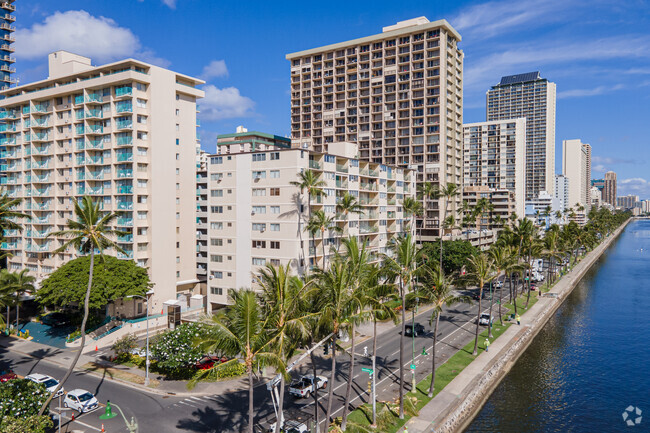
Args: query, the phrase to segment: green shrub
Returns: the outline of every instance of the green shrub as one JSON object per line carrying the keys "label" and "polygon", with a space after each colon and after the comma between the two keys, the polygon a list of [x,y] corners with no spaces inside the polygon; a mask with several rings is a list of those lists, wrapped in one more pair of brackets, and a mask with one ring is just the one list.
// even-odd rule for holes
{"label": "green shrub", "polygon": [[123,354],[130,353],[134,349],[138,347],[137,338],[135,334],[127,334],[116,341],[111,348],[118,356]]}

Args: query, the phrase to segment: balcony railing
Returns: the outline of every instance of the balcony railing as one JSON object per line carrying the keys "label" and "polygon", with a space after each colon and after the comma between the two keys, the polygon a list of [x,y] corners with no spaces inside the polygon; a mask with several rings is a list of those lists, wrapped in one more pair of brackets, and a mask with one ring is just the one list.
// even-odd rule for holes
{"label": "balcony railing", "polygon": [[117,178],[128,178],[133,177],[133,170],[131,169],[118,169],[117,172]]}
{"label": "balcony railing", "polygon": [[120,226],[132,226],[133,224],[133,218],[123,217],[118,217],[117,221],[117,225]]}
{"label": "balcony railing", "polygon": [[123,152],[125,153],[117,153],[117,161],[121,162],[126,161],[132,161],[133,159],[133,153],[131,152],[127,152],[129,153]]}
{"label": "balcony railing", "polygon": [[133,90],[132,87],[128,86],[123,86],[125,87],[119,87],[115,89],[115,93],[116,97],[118,97],[132,95]]}

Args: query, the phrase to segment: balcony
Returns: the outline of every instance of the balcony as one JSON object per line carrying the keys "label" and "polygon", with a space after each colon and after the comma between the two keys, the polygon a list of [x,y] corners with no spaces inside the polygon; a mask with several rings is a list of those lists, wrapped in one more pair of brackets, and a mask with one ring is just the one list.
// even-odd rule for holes
{"label": "balcony", "polygon": [[133,257],[133,251],[125,251],[124,253],[120,252],[117,253],[117,258],[120,259],[132,259]]}
{"label": "balcony", "polygon": [[133,202],[131,201],[119,201],[115,204],[117,204],[117,209],[122,210],[132,210],[133,208]]}
{"label": "balcony", "polygon": [[133,170],[131,169],[118,169],[116,174],[117,176],[117,178],[129,178],[133,177]]}
{"label": "balcony", "polygon": [[133,107],[131,102],[130,100],[128,101],[123,101],[117,102],[115,106],[116,108],[116,112],[119,113],[126,113],[126,112],[130,113],[133,111]]}
{"label": "balcony", "polygon": [[85,187],[83,186],[78,186],[77,189],[77,195],[84,195],[85,193]]}
{"label": "balcony", "polygon": [[115,96],[118,97],[131,96],[133,92],[133,90],[131,86],[122,86],[124,87],[119,87],[115,89]]}
{"label": "balcony", "polygon": [[35,252],[49,252],[50,250],[50,245],[51,245],[48,241],[46,244],[40,245],[33,244],[29,245],[25,248],[26,251]]}
{"label": "balcony", "polygon": [[38,141],[49,141],[50,139],[49,134],[42,132],[37,132],[32,134],[31,135],[31,141],[35,142]]}
{"label": "balcony", "polygon": [[[87,111],[85,115],[86,118],[103,118],[103,111],[100,109],[91,109]],[[82,114],[83,116],[83,111]]]}
{"label": "balcony", "polygon": [[2,250],[14,250],[19,248],[19,243],[17,242],[2,242],[1,246]]}
{"label": "balcony", "polygon": [[121,186],[117,186],[116,189],[117,189],[116,193],[119,194],[132,194],[133,192],[133,186],[128,185],[125,185]]}
{"label": "balcony", "polygon": [[87,179],[90,180],[103,180],[104,178],[104,172],[101,170],[97,170],[99,171],[89,171],[88,174]]}
{"label": "balcony", "polygon": [[32,154],[37,155],[47,155],[51,153],[52,149],[50,145],[46,145],[48,146],[35,146],[33,147]]}
{"label": "balcony", "polygon": [[10,3],[12,2],[3,2],[0,4],[0,8],[5,9],[10,11],[15,12],[16,8]]}
{"label": "balcony", "polygon": [[44,217],[40,217],[32,218],[31,222],[34,224],[49,224],[51,219],[49,215],[48,215]]}
{"label": "balcony", "polygon": [[86,149],[103,149],[104,147],[104,141],[95,139],[96,140],[89,140],[86,144]]}
{"label": "balcony", "polygon": [[104,161],[103,156],[90,156],[86,158],[85,163],[88,165],[100,165],[104,164]]}
{"label": "balcony", "polygon": [[133,139],[132,135],[124,136],[126,135],[118,135],[116,138],[116,144],[119,145],[130,145],[133,143]]}
{"label": "balcony", "polygon": [[128,234],[126,235],[118,235],[117,240],[118,243],[128,243],[133,242],[133,234]]}
{"label": "balcony", "polygon": [[15,132],[16,130],[15,124],[11,123],[12,124],[0,124],[0,132],[6,132],[8,131]]}
{"label": "balcony", "polygon": [[99,93],[90,93],[85,99],[87,103],[102,103],[103,101],[102,95]]}
{"label": "balcony", "polygon": [[[0,145],[12,145],[16,144],[16,140],[13,136],[12,138],[4,138],[0,139]],[[24,135],[27,137],[30,135],[28,134]],[[30,140],[24,140],[27,142]]]}
{"label": "balcony", "polygon": [[316,161],[310,160],[309,163],[309,167],[315,169],[321,169],[321,167],[322,167],[320,163]]}
{"label": "balcony", "polygon": [[31,176],[31,179],[30,179],[32,183],[50,183],[51,181],[51,177],[48,173],[48,175],[40,175],[42,176],[37,175]]}
{"label": "balcony", "polygon": [[33,189],[32,192],[32,196],[36,197],[40,197],[47,196],[51,195],[51,190],[50,188],[47,188],[43,189]]}
{"label": "balcony", "polygon": [[104,190],[103,187],[90,187],[86,190],[86,194],[91,195],[102,195],[104,194]]}
{"label": "balcony", "polygon": [[85,133],[85,130],[84,125],[77,125],[75,129],[75,133],[78,135],[81,135]]}
{"label": "balcony", "polygon": [[133,218],[129,217],[118,217],[117,222],[117,226],[124,226],[128,227],[133,226]]}
{"label": "balcony", "polygon": [[90,134],[101,134],[104,132],[103,125],[97,124],[89,124],[87,128],[87,133]]}
{"label": "balcony", "polygon": [[34,107],[33,112],[36,113],[45,113],[47,112],[49,108],[49,104],[34,104]]}
{"label": "balcony", "polygon": [[119,162],[132,161],[133,159],[133,153],[131,152],[119,152],[121,153],[117,153],[117,161]]}
{"label": "balcony", "polygon": [[116,124],[116,128],[119,129],[132,129],[132,120],[123,120],[121,121],[117,121]]}
{"label": "balcony", "polygon": [[41,230],[43,231],[35,230],[27,230],[26,233],[26,237],[37,238],[45,238],[53,231],[50,229],[46,230]]}
{"label": "balcony", "polygon": [[36,161],[31,164],[30,163],[31,167],[25,167],[27,168],[38,169],[40,170],[49,169],[49,160],[47,161],[42,161],[38,162]]}

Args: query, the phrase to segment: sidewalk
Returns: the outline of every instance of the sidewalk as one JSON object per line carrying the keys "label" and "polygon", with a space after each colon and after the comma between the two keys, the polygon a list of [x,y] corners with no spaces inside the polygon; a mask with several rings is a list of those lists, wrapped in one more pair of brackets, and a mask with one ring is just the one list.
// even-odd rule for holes
{"label": "sidewalk", "polygon": [[472,362],[427,404],[420,411],[420,415],[412,418],[405,424],[409,433],[440,432],[454,432],[464,428],[473,417],[498,384],[548,320],[590,268],[599,258],[625,227],[626,223],[600,245],[586,256],[549,291],[558,297],[540,297],[538,301],[522,315],[521,326],[512,325],[490,345],[490,351],[482,353]]}

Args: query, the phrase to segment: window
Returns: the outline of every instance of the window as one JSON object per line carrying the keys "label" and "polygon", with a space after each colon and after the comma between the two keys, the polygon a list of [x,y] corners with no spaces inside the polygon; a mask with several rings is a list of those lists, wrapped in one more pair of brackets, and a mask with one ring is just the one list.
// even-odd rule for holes
{"label": "window", "polygon": [[175,115],[178,116],[180,112],[180,110],[178,109],[175,110]]}
{"label": "window", "polygon": [[220,190],[211,190],[211,197],[223,197],[223,190],[219,189]]}
{"label": "window", "polygon": [[137,219],[140,220],[146,220],[147,218],[147,211],[138,211],[137,214]]}
{"label": "window", "polygon": [[137,151],[138,156],[147,156],[147,149],[143,147],[139,147],[138,146]]}
{"label": "window", "polygon": [[270,196],[279,196],[280,194],[280,188],[270,188]]}
{"label": "window", "polygon": [[176,145],[180,145],[180,139],[178,138],[177,137],[175,141]]}
{"label": "window", "polygon": [[223,174],[221,173],[212,173],[210,176],[211,180],[214,181],[219,181],[223,179]]}
{"label": "window", "polygon": [[264,188],[253,188],[252,191],[252,195],[255,196],[266,196],[266,189]]}
{"label": "window", "polygon": [[148,231],[146,227],[142,227],[144,228],[138,228],[137,230],[137,234],[142,236],[146,236]]}
{"label": "window", "polygon": [[279,160],[280,158],[280,153],[278,152],[271,152],[270,155],[270,160]]}
{"label": "window", "polygon": [[266,177],[266,171],[253,171],[252,173],[253,179],[265,179]]}
{"label": "window", "polygon": [[216,230],[222,230],[223,228],[223,223],[221,222],[211,222],[210,224],[210,228]]}
{"label": "window", "polygon": [[253,206],[252,209],[252,213],[255,214],[265,214],[266,212],[266,207],[264,206]]}
{"label": "window", "polygon": [[219,238],[211,238],[210,241],[211,245],[214,246],[223,246],[223,239]]}
{"label": "window", "polygon": [[252,243],[252,248],[266,248],[266,241],[253,240]]}
{"label": "window", "polygon": [[280,249],[280,242],[278,241],[271,241],[270,244],[270,248],[273,249]]}
{"label": "window", "polygon": [[324,158],[325,162],[329,163],[333,163],[336,162],[336,157],[333,155],[325,155]]}
{"label": "window", "polygon": [[176,218],[177,220],[180,219],[180,213],[178,212],[176,212]]}
{"label": "window", "polygon": [[211,262],[215,262],[219,263],[223,262],[223,256],[221,255],[210,255],[210,260]]}
{"label": "window", "polygon": [[148,245],[147,243],[138,243],[137,247],[137,251],[144,252],[142,251],[147,251]]}
{"label": "window", "polygon": [[223,272],[219,271],[212,271],[211,273],[212,277],[218,279],[222,279],[223,277]]}
{"label": "window", "polygon": [[265,266],[266,262],[267,261],[263,258],[252,258],[252,265],[257,266]]}
{"label": "window", "polygon": [[174,184],[176,185],[176,190],[180,190],[180,184],[178,183]]}
{"label": "window", "polygon": [[252,154],[252,161],[255,162],[265,161],[266,159],[266,154],[262,153]]}
{"label": "window", "polygon": [[138,131],[137,134],[137,139],[142,140],[147,140],[148,138],[148,134],[149,133],[145,132]]}
{"label": "window", "polygon": [[223,213],[223,206],[211,206],[210,209],[211,209],[211,213]]}
{"label": "window", "polygon": [[280,266],[280,260],[278,259],[270,259],[270,261],[271,265],[275,266],[277,266],[275,267]]}
{"label": "window", "polygon": [[137,123],[146,124],[147,122],[147,118],[146,116],[138,115],[137,118]]}
{"label": "window", "polygon": [[145,164],[138,164],[137,167],[137,171],[140,172],[146,172],[147,170],[147,165]]}
{"label": "window", "polygon": [[179,131],[179,124],[176,124],[175,127],[176,131]]}
{"label": "window", "polygon": [[136,100],[136,106],[140,108],[146,108],[146,100],[138,98]]}
{"label": "window", "polygon": [[180,154],[178,153],[177,152],[175,156],[177,161],[180,159]]}
{"label": "window", "polygon": [[270,206],[271,212],[273,214],[279,214],[280,212],[280,206]]}
{"label": "window", "polygon": [[273,231],[280,231],[280,224],[276,223],[272,223],[271,225],[270,223],[270,230]]}
{"label": "window", "polygon": [[146,204],[148,199],[148,196],[142,195],[138,195],[137,198],[137,203],[142,204]]}
{"label": "window", "polygon": [[[140,91],[146,91],[146,85],[142,83],[136,83],[136,89]],[[178,95],[177,96],[178,98]]]}
{"label": "window", "polygon": [[253,223],[252,226],[252,230],[261,232],[265,231],[266,227],[266,224],[262,223]]}
{"label": "window", "polygon": [[180,263],[180,257],[177,256],[176,259],[176,263]]}
{"label": "window", "polygon": [[271,170],[270,173],[270,178],[280,178],[280,171],[278,170]]}
{"label": "window", "polygon": [[215,287],[210,287],[210,293],[214,295],[223,295],[223,288]]}
{"label": "window", "polygon": [[223,162],[223,157],[219,156],[220,157],[210,157],[210,164],[222,164]]}

